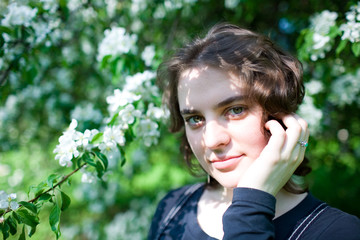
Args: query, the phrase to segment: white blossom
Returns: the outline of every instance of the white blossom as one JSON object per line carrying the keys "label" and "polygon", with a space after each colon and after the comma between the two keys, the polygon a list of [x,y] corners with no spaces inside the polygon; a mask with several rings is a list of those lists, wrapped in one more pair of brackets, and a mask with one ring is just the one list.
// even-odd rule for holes
{"label": "white blossom", "polygon": [[139,95],[137,95],[127,90],[120,91],[122,90],[118,89],[115,89],[114,91],[114,95],[108,96],[106,99],[107,103],[109,104],[108,109],[108,111],[112,114],[113,114],[117,111],[119,107],[124,106],[130,103],[132,103],[139,100],[142,97]]}
{"label": "white blossom", "polygon": [[150,71],[145,71],[142,73],[136,73],[135,75],[126,77],[125,81],[126,81],[124,88],[124,90],[135,93],[139,95],[141,95],[142,100],[149,100],[151,101],[153,96],[157,97],[161,95],[160,94],[158,88],[152,83],[152,79],[154,79],[156,75],[154,72]]}
{"label": "white blossom", "polygon": [[339,15],[335,12],[331,12],[327,10],[324,10],[324,11],[310,18],[311,23],[311,27],[315,30],[314,31],[322,35],[325,35],[329,33],[331,27],[335,25],[336,24],[336,20],[338,16]]}
{"label": "white blossom", "polygon": [[6,26],[8,26],[23,25],[27,27],[30,26],[31,22],[36,15],[38,10],[38,9],[35,8],[33,9],[28,6],[18,5],[18,3],[14,2],[8,5],[8,13],[6,14],[4,19],[2,20],[1,25]]}
{"label": "white blossom", "polygon": [[308,51],[311,53],[310,57],[312,61],[316,61],[320,58],[325,58],[325,53],[331,50],[332,44],[331,46],[332,41],[328,35],[330,31],[331,27],[335,26],[338,15],[336,12],[332,12],[325,10],[322,12],[317,14],[310,19],[311,23],[311,28],[314,32],[313,37],[313,44]]}
{"label": "white blossom", "polygon": [[348,39],[352,43],[360,41],[360,2],[356,3],[358,4],[352,6],[348,12],[347,11],[346,16],[347,22],[341,25],[340,29],[343,33],[342,38],[341,36],[342,40],[344,40]]}
{"label": "white blossom", "polygon": [[305,119],[309,125],[309,129],[312,134],[313,134],[319,131],[320,121],[322,118],[323,114],[321,110],[315,107],[312,97],[305,95],[303,104],[299,107],[298,113],[301,117]]}
{"label": "white blossom", "polygon": [[[104,232],[107,240],[113,240],[124,239],[139,240],[144,239],[144,237],[147,233],[149,224],[150,224],[156,205],[150,204],[147,200],[137,198],[131,201],[130,204],[129,210],[116,214],[113,218],[111,222],[107,224],[104,228]],[[135,220],[137,224],[132,224]]]}
{"label": "white blossom", "polygon": [[153,102],[152,104],[151,102],[148,107],[148,109],[145,115],[151,119],[158,120],[165,118],[167,118],[168,114],[169,114],[166,110],[166,109],[154,106]]}
{"label": "white blossom", "polygon": [[147,6],[147,2],[144,0],[132,0],[131,3],[131,5],[130,10],[133,15],[135,15],[139,13],[140,12],[145,10]]}
{"label": "white blossom", "polygon": [[35,31],[36,38],[35,42],[38,43],[42,42],[50,32],[51,30],[48,25],[47,23],[43,22],[37,22],[33,24],[32,25]]}
{"label": "white blossom", "polygon": [[153,15],[154,18],[157,19],[163,19],[166,15],[166,11],[164,6],[162,5],[158,5]]}
{"label": "white blossom", "polygon": [[58,4],[56,0],[41,0],[39,1],[43,3],[43,7],[46,11],[47,10],[51,13],[55,13],[58,7]]}
{"label": "white blossom", "polygon": [[97,12],[91,7],[87,7],[89,8],[84,8],[80,10],[80,13],[82,16],[83,21],[87,23],[90,23],[97,18]]}
{"label": "white blossom", "polygon": [[71,166],[72,164],[71,160],[74,158],[79,157],[82,151],[89,150],[94,147],[91,143],[94,136],[100,132],[96,129],[91,129],[93,130],[86,129],[84,133],[76,131],[77,124],[77,120],[73,119],[69,127],[63,134],[59,139],[59,143],[53,152],[56,153],[55,159],[59,161],[60,166]]}
{"label": "white blossom", "polygon": [[137,110],[132,104],[127,104],[125,108],[119,111],[119,118],[121,119],[122,123],[126,124],[130,124],[134,123],[136,117],[140,117],[141,115],[141,111]]}
{"label": "white blossom", "polygon": [[98,52],[97,60],[100,61],[106,56],[110,55],[115,56],[128,53],[130,52],[135,53],[136,51],[136,46],[137,36],[134,34],[128,34],[124,28],[120,27],[113,27],[113,28],[105,30],[104,35],[105,33],[105,38],[103,39],[99,45]]}
{"label": "white blossom", "polygon": [[0,209],[5,209],[5,210],[9,208],[12,210],[15,210],[19,208],[19,204],[16,201],[16,194],[14,193],[12,193],[8,195],[5,191],[1,190],[0,193]]}
{"label": "white blossom", "polygon": [[124,146],[125,144],[125,140],[124,133],[121,127],[119,126],[113,126],[109,127],[107,126],[104,131],[103,138],[103,142],[106,143],[111,142],[117,144],[121,145],[119,146]]}
{"label": "white blossom", "polygon": [[315,44],[313,45],[313,49],[317,50],[325,47],[328,42],[330,41],[330,37],[328,36],[324,36],[320,34],[316,33],[314,33],[313,38],[313,40]]}
{"label": "white blossom", "polygon": [[6,192],[2,190],[0,192],[0,209],[7,209],[8,207],[8,196]]}
{"label": "white blossom", "polygon": [[342,24],[340,27],[340,29],[343,33],[341,39],[344,40],[348,39],[350,42],[359,42],[360,40],[360,22],[349,22]]}
{"label": "white blossom", "polygon": [[63,134],[59,139],[59,143],[56,147],[53,153],[57,153],[55,157],[56,160],[59,160],[59,164],[62,166],[71,166],[72,162],[71,161],[73,157],[77,158],[80,154],[80,153],[77,148],[80,145],[76,142],[79,138],[80,133],[75,130],[77,126],[77,120],[73,119],[69,127]]}
{"label": "white blossom", "polygon": [[91,129],[93,130],[86,129],[84,133],[78,132],[78,134],[76,142],[78,146],[81,146],[88,150],[92,148],[93,146],[90,144],[94,136],[100,132],[96,129]]}
{"label": "white blossom", "polygon": [[96,181],[97,179],[96,175],[94,173],[90,172],[83,172],[81,180],[81,182],[86,183],[91,183]]}
{"label": "white blossom", "polygon": [[322,82],[317,80],[311,80],[311,81],[305,84],[305,88],[308,94],[313,95],[317,94],[322,91],[324,87]]}
{"label": "white blossom", "polygon": [[235,9],[237,7],[241,0],[225,0],[224,3],[225,7],[229,9]]}
{"label": "white blossom", "polygon": [[142,73],[136,73],[135,75],[126,77],[126,83],[124,87],[124,89],[125,89],[132,92],[143,92],[143,90],[140,90],[144,87],[148,87],[153,84],[151,82],[151,81],[156,75],[154,72],[150,71],[147,70]]}
{"label": "white blossom", "polygon": [[143,28],[143,23],[142,21],[138,19],[134,19],[131,24],[131,31],[136,32],[134,33],[139,33]]}
{"label": "white blossom", "polygon": [[85,2],[84,0],[70,0],[67,2],[67,6],[70,11],[74,11],[80,8]]}
{"label": "white blossom", "polygon": [[155,56],[155,49],[154,45],[149,45],[151,46],[146,46],[144,50],[141,55],[142,60],[144,61],[146,66],[151,66],[153,60]]}
{"label": "white blossom", "polygon": [[106,10],[109,17],[110,18],[114,17],[115,16],[116,8],[118,1],[116,0],[105,0],[106,6]]}
{"label": "white blossom", "polygon": [[164,3],[165,8],[169,11],[178,9],[182,8],[183,4],[181,0],[165,0]]}
{"label": "white blossom", "polygon": [[360,105],[360,70],[359,70],[354,74],[347,74],[339,77],[333,82],[331,87],[332,91],[329,98],[331,102],[335,104],[335,105],[342,106],[354,103],[356,103]]}
{"label": "white blossom", "polygon": [[136,129],[136,132],[137,136],[143,140],[144,145],[148,147],[152,145],[152,144],[156,144],[160,135],[160,133],[158,130],[158,124],[155,122],[149,119],[142,119],[144,120],[140,120],[139,124]]}
{"label": "white blossom", "polygon": [[107,142],[103,142],[99,144],[99,148],[103,154],[107,156],[108,162],[108,167],[109,169],[115,167],[117,163],[118,159],[120,159],[120,155],[121,156],[118,148],[115,142],[113,141],[109,141]]}

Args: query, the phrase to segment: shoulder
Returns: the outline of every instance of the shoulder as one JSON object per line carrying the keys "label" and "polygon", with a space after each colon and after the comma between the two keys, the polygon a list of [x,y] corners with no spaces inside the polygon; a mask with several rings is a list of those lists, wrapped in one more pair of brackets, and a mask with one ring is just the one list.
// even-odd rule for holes
{"label": "shoulder", "polygon": [[152,235],[156,234],[165,218],[169,218],[170,212],[176,212],[173,210],[177,208],[181,205],[189,198],[187,197],[193,194],[193,193],[204,186],[204,184],[198,183],[199,184],[188,185],[169,191],[160,201],[155,212],[150,229],[149,236],[154,236]]}
{"label": "shoulder", "polygon": [[162,199],[159,203],[158,208],[161,207],[165,208],[164,209],[164,210],[169,209],[176,204],[182,197],[190,195],[196,191],[204,186],[205,185],[201,183],[197,183],[197,184],[188,185],[169,191]]}
{"label": "shoulder", "polygon": [[336,208],[328,206],[319,214],[318,218],[315,219],[309,230],[304,232],[304,235],[309,235],[310,238],[316,236],[316,239],[324,239],[328,240],[335,239],[343,239],[348,240],[353,239],[360,240],[360,219],[355,216],[342,211]]}

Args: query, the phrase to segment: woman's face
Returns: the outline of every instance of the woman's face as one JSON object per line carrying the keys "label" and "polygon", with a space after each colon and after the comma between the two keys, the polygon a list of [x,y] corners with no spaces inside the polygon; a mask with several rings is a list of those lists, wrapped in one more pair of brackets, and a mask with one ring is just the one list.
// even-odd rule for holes
{"label": "woman's face", "polygon": [[250,105],[244,101],[245,94],[241,85],[241,81],[233,74],[217,69],[210,67],[205,66],[188,69],[184,71],[180,77],[178,87],[178,99],[181,113],[185,122],[185,129],[187,138],[193,152],[205,171],[225,187],[230,188],[235,188],[244,173],[260,154],[267,143],[267,139],[264,134],[264,128],[262,120],[262,108],[258,105],[254,104]]}

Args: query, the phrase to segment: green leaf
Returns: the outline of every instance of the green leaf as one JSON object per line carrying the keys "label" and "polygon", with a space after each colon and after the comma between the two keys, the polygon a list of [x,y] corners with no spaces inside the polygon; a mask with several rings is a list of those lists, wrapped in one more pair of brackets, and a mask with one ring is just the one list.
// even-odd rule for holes
{"label": "green leaf", "polygon": [[347,40],[342,40],[336,49],[336,54],[339,55],[345,48],[348,42]]}
{"label": "green leaf", "polygon": [[100,67],[102,69],[104,69],[107,65],[112,56],[111,55],[107,55],[105,56],[104,56],[101,62]]}
{"label": "green leaf", "polygon": [[41,195],[38,200],[41,201],[49,201],[47,200],[51,199],[52,196],[48,193],[44,193],[46,194]]}
{"label": "green leaf", "polygon": [[134,126],[129,128],[125,133],[125,136],[126,142],[132,142],[136,137],[136,135],[133,129],[134,128],[136,128],[139,124],[138,119],[135,119],[135,122],[133,124]]}
{"label": "green leaf", "polygon": [[341,32],[337,26],[335,25],[331,27],[328,34],[327,34],[330,38],[334,38],[339,35],[341,34]]}
{"label": "green leaf", "polygon": [[22,223],[19,218],[16,212],[14,210],[12,213],[12,216],[19,224]]}
{"label": "green leaf", "polygon": [[17,216],[21,222],[33,228],[37,226],[39,224],[39,220],[37,216],[32,214],[27,210],[23,208],[20,209],[16,211],[17,215]]}
{"label": "green leaf", "polygon": [[30,187],[30,191],[28,192],[33,192],[35,197],[39,196],[41,194],[48,189],[48,184],[46,182],[42,182],[36,186],[32,186]]}
{"label": "green leaf", "polygon": [[353,52],[356,57],[360,56],[360,42],[355,42],[357,43],[353,43],[351,48]]}
{"label": "green leaf", "polygon": [[124,147],[122,147],[119,145],[117,145],[118,149],[120,153],[120,167],[123,167],[126,162],[125,152],[123,148]]}
{"label": "green leaf", "polygon": [[[115,76],[121,76],[126,66],[125,65],[126,62],[125,62],[124,58],[120,58],[122,59],[115,60],[114,62],[115,66],[114,64],[114,69],[115,71],[113,72]],[[118,81],[114,82],[115,84],[119,82],[116,82]]]}
{"label": "green leaf", "polygon": [[49,219],[49,223],[51,227],[51,230],[55,233],[57,240],[60,236],[60,232],[59,227],[61,211],[60,207],[56,204],[54,204],[54,206],[51,211],[50,214]]}
{"label": "green leaf", "polygon": [[62,200],[61,191],[59,189],[55,189],[55,198],[53,199],[55,204],[61,209],[62,207]]}
{"label": "green leaf", "polygon": [[93,158],[93,154],[89,153],[90,152],[86,152],[82,155],[81,159],[82,158],[84,162],[90,165],[95,167],[96,165],[96,164]]}
{"label": "green leaf", "polygon": [[113,126],[119,114],[118,111],[117,113],[113,115],[112,119],[110,121],[107,125],[109,126]]}
{"label": "green leaf", "polygon": [[96,161],[96,166],[95,166],[97,173],[98,178],[102,178],[102,177],[104,173],[104,168],[103,164],[98,161],[97,163]]}
{"label": "green leaf", "polygon": [[6,27],[4,26],[0,26],[0,32],[4,32],[8,34],[11,34],[12,31],[11,28]]}
{"label": "green leaf", "polygon": [[47,185],[51,188],[53,187],[54,183],[56,183],[58,178],[61,176],[57,174],[51,174],[47,179]]}
{"label": "green leaf", "polygon": [[108,166],[108,160],[106,156],[100,152],[94,152],[97,157],[98,157],[100,161],[103,165],[104,166],[104,170],[106,170]]}
{"label": "green leaf", "polygon": [[0,230],[1,230],[3,235],[3,239],[6,240],[9,236],[10,235],[9,232],[10,228],[8,224],[5,222],[4,222],[0,224]]}
{"label": "green leaf", "polygon": [[71,200],[69,196],[62,191],[61,192],[62,203],[61,210],[62,211],[66,210],[69,206],[71,202]]}
{"label": "green leaf", "polygon": [[30,237],[36,232],[36,227],[32,227],[28,226],[27,228],[29,233],[28,234],[29,238]]}
{"label": "green leaf", "polygon": [[22,233],[20,235],[18,240],[25,240],[26,239],[25,232],[25,226],[23,226],[22,231]]}
{"label": "green leaf", "polygon": [[103,133],[101,132],[97,133],[93,138],[92,137],[91,144],[96,144],[101,142],[102,140]]}
{"label": "green leaf", "polygon": [[21,204],[21,205],[29,210],[35,214],[37,214],[37,208],[33,203],[25,202],[27,201],[22,201],[18,203]]}
{"label": "green leaf", "polygon": [[15,235],[17,231],[17,223],[15,219],[11,216],[10,216],[4,221],[8,224],[10,231],[10,233],[13,235]]}

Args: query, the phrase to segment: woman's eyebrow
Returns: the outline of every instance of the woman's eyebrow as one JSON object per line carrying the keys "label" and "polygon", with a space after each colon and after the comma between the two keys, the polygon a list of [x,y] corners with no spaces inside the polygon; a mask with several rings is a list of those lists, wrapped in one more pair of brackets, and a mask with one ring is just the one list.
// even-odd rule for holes
{"label": "woman's eyebrow", "polygon": [[199,112],[200,111],[189,109],[184,109],[180,111],[181,115],[189,115],[198,114]]}
{"label": "woman's eyebrow", "polygon": [[234,95],[236,96],[232,96],[220,102],[216,105],[216,108],[220,108],[231,104],[235,102],[242,101],[245,99],[244,95]]}
{"label": "woman's eyebrow", "polygon": [[[236,95],[225,99],[217,104],[216,104],[215,108],[220,108],[231,104],[235,102],[243,101],[245,98],[245,96],[243,95]],[[183,115],[190,115],[199,114],[199,112],[198,110],[190,109],[182,109],[181,111],[180,109],[180,114]]]}

